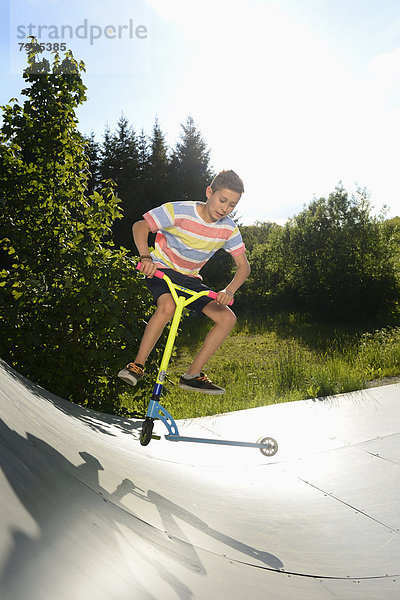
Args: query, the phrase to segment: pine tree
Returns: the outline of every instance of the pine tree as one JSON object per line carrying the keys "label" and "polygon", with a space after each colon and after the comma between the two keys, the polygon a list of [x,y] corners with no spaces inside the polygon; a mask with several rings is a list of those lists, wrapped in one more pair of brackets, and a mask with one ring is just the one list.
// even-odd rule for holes
{"label": "pine tree", "polygon": [[210,158],[210,153],[191,115],[187,117],[186,123],[182,125],[181,141],[177,143],[172,155],[171,164],[171,169],[172,189],[175,195],[176,199],[185,200],[205,200],[205,189],[212,178],[212,171],[209,164]]}
{"label": "pine tree", "polygon": [[142,128],[139,136],[137,145],[138,153],[138,169],[139,175],[141,182],[145,181],[147,177],[147,169],[149,158],[149,144],[147,136],[143,128]]}
{"label": "pine tree", "polygon": [[87,195],[89,196],[95,191],[99,190],[101,187],[100,157],[101,151],[100,145],[95,139],[95,135],[93,131],[92,131],[89,136],[85,137],[84,138],[87,145],[86,150],[86,154],[88,158],[89,163],[90,177],[87,187]]}
{"label": "pine tree", "polygon": [[116,194],[121,200],[121,206],[123,217],[120,221],[114,223],[113,228],[115,242],[118,247],[122,246],[130,250],[134,248],[131,230],[132,223],[137,219],[138,211],[138,183],[140,179],[139,164],[139,154],[136,136],[126,117],[122,115],[117,124],[117,129],[113,134],[107,126],[104,136],[100,169],[103,179],[112,179],[116,185]]}
{"label": "pine tree", "polygon": [[149,180],[146,189],[146,206],[147,210],[153,208],[173,199],[171,195],[169,171],[168,149],[163,132],[160,127],[158,119],[156,119],[154,124],[152,137],[150,143],[150,151],[148,161],[148,172]]}

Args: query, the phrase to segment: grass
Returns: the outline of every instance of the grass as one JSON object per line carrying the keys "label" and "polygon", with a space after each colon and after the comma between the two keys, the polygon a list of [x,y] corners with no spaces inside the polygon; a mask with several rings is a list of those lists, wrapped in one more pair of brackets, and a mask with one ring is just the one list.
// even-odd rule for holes
{"label": "grass", "polygon": [[[213,381],[227,389],[226,395],[214,397],[182,390],[177,384],[179,377],[191,362],[210,327],[207,321],[194,315],[186,318],[177,341],[177,352],[170,364],[169,377],[176,385],[168,383],[162,403],[177,418],[202,416],[277,403],[331,395],[365,388],[371,379],[400,375],[400,327],[387,327],[370,331],[361,331],[347,326],[340,328],[327,325],[318,325],[297,314],[279,315],[239,319],[236,328],[207,364],[207,373]],[[130,410],[144,411],[143,401],[138,401],[134,390],[123,393],[121,401]]]}

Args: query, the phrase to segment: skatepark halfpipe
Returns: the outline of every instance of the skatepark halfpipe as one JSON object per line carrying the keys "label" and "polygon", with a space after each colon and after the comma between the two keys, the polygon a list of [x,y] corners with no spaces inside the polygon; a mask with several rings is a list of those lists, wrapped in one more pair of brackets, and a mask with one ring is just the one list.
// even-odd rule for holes
{"label": "skatepark halfpipe", "polygon": [[163,437],[144,448],[138,443],[141,421],[100,414],[72,404],[34,384],[0,362],[0,599],[5,600],[135,600],[202,599],[257,600],[399,600],[400,592],[400,383],[328,398],[277,405],[179,422],[181,434],[254,441],[268,435],[277,439],[280,451],[270,458],[255,449],[166,441],[163,423],[156,422],[155,432]]}

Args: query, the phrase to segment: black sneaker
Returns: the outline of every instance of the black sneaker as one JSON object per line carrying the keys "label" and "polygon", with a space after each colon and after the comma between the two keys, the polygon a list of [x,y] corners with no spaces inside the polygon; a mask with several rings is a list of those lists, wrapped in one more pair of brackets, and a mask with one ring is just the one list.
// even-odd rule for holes
{"label": "black sneaker", "polygon": [[201,371],[200,376],[188,379],[182,376],[180,378],[179,383],[179,387],[188,390],[192,391],[196,391],[208,394],[214,394],[216,395],[225,393],[225,389],[222,388],[212,383],[205,373]]}
{"label": "black sneaker", "polygon": [[134,386],[138,383],[138,381],[144,377],[144,369],[136,364],[134,363],[130,363],[117,374],[122,380],[131,385]]}

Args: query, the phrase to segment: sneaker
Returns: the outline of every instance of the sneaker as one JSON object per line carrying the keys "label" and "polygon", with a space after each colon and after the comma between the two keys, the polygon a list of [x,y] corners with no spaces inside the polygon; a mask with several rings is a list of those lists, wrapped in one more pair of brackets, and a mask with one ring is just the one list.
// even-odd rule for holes
{"label": "sneaker", "polygon": [[144,369],[136,364],[134,363],[130,363],[118,373],[118,377],[120,377],[124,381],[129,384],[135,386],[138,382],[138,381],[144,377]]}
{"label": "sneaker", "polygon": [[200,376],[188,379],[182,376],[180,378],[179,383],[179,387],[187,390],[196,391],[202,392],[208,394],[214,394],[216,395],[225,393],[225,389],[214,384],[211,381],[204,372],[200,372]]}

